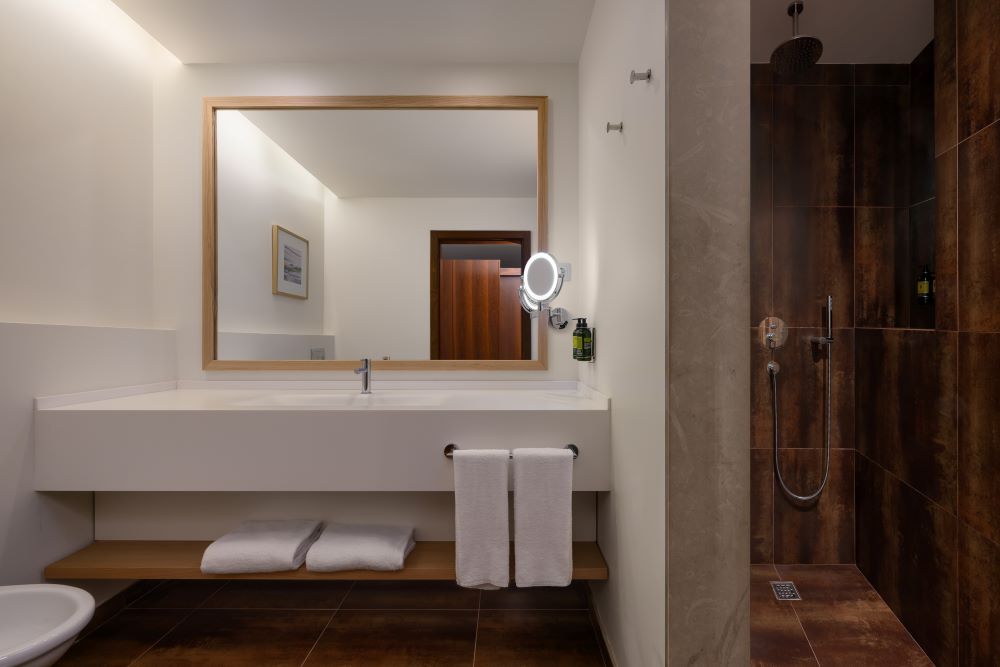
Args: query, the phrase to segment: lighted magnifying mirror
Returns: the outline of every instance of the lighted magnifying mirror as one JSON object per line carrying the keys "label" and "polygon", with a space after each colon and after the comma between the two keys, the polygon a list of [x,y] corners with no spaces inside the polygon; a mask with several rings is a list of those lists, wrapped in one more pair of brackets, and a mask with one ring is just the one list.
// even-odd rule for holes
{"label": "lighted magnifying mirror", "polygon": [[535,318],[543,311],[547,311],[550,325],[558,329],[564,329],[569,321],[569,313],[563,308],[549,308],[549,304],[557,297],[561,290],[564,281],[565,271],[551,254],[544,252],[539,252],[532,255],[524,266],[519,292],[522,308]]}

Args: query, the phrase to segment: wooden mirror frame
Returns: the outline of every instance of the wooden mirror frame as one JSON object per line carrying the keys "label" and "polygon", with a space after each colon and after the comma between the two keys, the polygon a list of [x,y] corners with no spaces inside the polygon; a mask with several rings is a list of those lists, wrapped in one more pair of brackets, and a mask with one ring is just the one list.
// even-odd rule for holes
{"label": "wooden mirror frame", "polygon": [[[357,360],[217,360],[217,272],[216,111],[232,109],[280,110],[284,109],[427,109],[534,110],[537,114],[537,157],[536,180],[537,226],[536,233],[537,251],[547,250],[547,168],[547,96],[319,96],[311,97],[289,96],[260,96],[256,97],[207,97],[203,99],[202,188],[203,220],[203,285],[202,346],[203,369],[225,371],[303,371],[348,371],[357,367]],[[372,360],[374,370],[419,371],[513,371],[538,371],[548,369],[548,332],[543,320],[538,321],[538,359],[528,360]]]}

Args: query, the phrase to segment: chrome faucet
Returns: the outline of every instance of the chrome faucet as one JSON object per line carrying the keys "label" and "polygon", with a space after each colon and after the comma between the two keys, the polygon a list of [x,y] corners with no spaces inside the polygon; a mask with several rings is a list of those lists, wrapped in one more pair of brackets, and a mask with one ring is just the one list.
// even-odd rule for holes
{"label": "chrome faucet", "polygon": [[354,373],[361,376],[361,394],[371,394],[371,379],[372,373],[371,358],[362,358],[360,367],[354,370]]}

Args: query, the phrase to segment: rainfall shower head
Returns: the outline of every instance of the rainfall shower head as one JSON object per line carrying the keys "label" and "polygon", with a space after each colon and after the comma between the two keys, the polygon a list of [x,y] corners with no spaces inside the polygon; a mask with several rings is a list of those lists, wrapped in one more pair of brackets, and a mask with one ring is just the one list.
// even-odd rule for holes
{"label": "rainfall shower head", "polygon": [[798,34],[798,19],[804,8],[803,0],[795,0],[788,7],[788,15],[792,18],[793,28],[793,38],[778,46],[771,55],[770,62],[775,73],[786,76],[799,74],[816,63],[822,55],[823,49],[822,42],[817,38]]}

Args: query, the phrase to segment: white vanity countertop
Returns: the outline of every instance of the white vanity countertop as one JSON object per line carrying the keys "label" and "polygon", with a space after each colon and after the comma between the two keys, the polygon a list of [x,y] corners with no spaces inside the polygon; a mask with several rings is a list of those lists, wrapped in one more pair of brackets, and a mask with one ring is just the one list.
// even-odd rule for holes
{"label": "white vanity countertop", "polygon": [[356,383],[336,382],[173,382],[40,398],[36,402],[38,411],[81,412],[244,412],[279,411],[607,411],[610,399],[590,388],[571,382],[416,382],[386,381],[380,385],[376,377],[372,394],[362,395]]}

